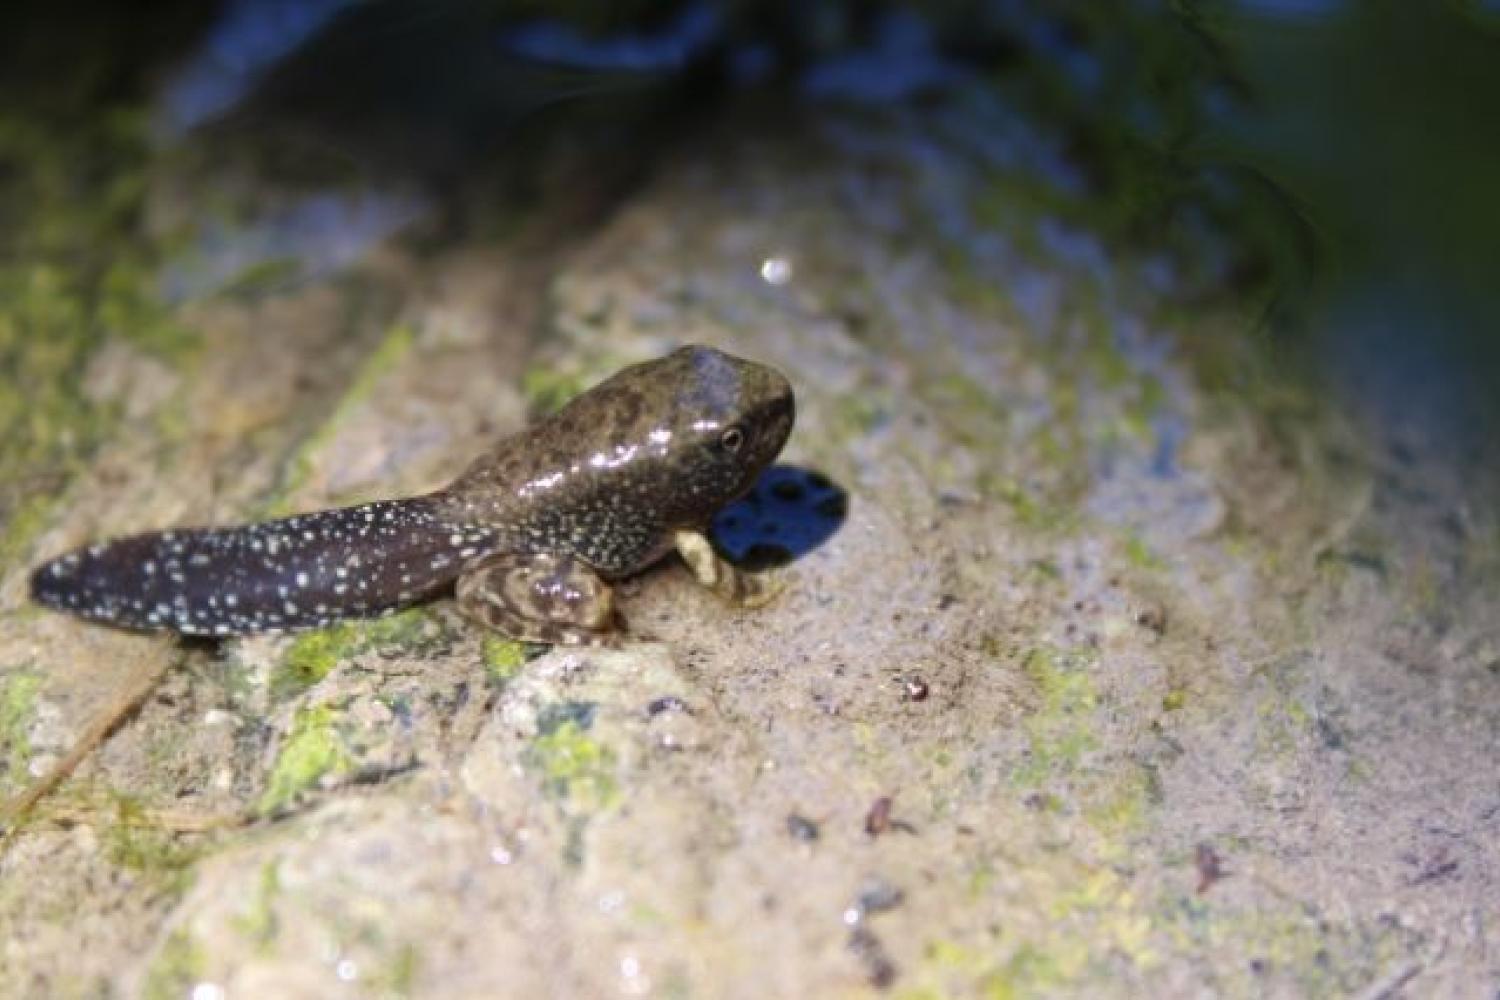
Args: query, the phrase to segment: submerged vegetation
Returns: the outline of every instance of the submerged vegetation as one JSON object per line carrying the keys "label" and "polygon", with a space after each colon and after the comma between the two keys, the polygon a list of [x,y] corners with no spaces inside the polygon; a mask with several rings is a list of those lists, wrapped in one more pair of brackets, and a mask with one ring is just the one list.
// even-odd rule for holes
{"label": "submerged vegetation", "polygon": [[[158,296],[155,273],[171,237],[148,232],[145,219],[151,156],[143,80],[136,76],[155,48],[120,16],[102,15],[83,31],[70,19],[38,14],[32,23],[7,28],[12,39],[23,38],[0,81],[26,89],[28,101],[0,104],[0,373],[0,567],[19,557],[74,473],[112,432],[117,413],[114,403],[99,401],[85,389],[88,360],[104,344],[114,339],[178,363],[194,349],[198,335],[182,326]],[[72,66],[65,85],[56,78],[56,65]]]}

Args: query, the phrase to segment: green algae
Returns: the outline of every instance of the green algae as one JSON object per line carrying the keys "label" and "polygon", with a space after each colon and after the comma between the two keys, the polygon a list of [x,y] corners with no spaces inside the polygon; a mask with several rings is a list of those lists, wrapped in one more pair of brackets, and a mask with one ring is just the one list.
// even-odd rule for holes
{"label": "green algae", "polygon": [[416,946],[410,943],[404,943],[397,948],[389,963],[380,976],[386,995],[398,997],[406,997],[412,994],[420,964],[420,955]]}
{"label": "green algae", "polygon": [[262,867],[255,894],[247,910],[233,919],[233,927],[253,943],[259,953],[265,954],[269,952],[279,930],[279,923],[276,913],[276,903],[281,893],[279,862],[273,859],[265,863]]}
{"label": "green algae", "polygon": [[1075,769],[1085,753],[1097,746],[1097,739],[1092,731],[1091,716],[1098,702],[1098,695],[1090,673],[1091,661],[1084,655],[1037,647],[1027,653],[1021,667],[1033,684],[1040,698],[1040,705],[1023,723],[1029,742],[1029,755],[1013,771],[1013,780],[1024,786],[1036,786],[1051,777],[1067,774]]}
{"label": "green algae", "polygon": [[32,752],[29,730],[35,714],[37,699],[42,683],[41,675],[24,669],[11,671],[0,678],[0,750],[4,753],[6,782],[13,787],[26,782]]}
{"label": "green algae", "polygon": [[1164,564],[1160,557],[1156,554],[1138,534],[1131,532],[1125,534],[1122,541],[1122,552],[1127,562],[1133,567],[1143,570],[1158,570],[1163,568]]}
{"label": "green algae", "polygon": [[194,986],[204,978],[208,964],[208,954],[202,944],[189,932],[183,929],[172,931],[161,946],[147,971],[142,988],[143,1000],[176,1000],[191,995]]}
{"label": "green algae", "polygon": [[535,417],[549,415],[586,389],[589,384],[581,375],[541,366],[526,369],[521,378],[521,391],[529,413]]}
{"label": "green algae", "polygon": [[978,996],[996,1000],[1043,995],[1088,995],[1088,985],[1105,983],[1115,971],[1115,961],[1123,960],[1140,969],[1151,969],[1159,960],[1150,942],[1155,928],[1150,915],[1141,905],[1124,879],[1108,868],[1062,872],[1047,869],[1029,872],[1025,877],[1028,906],[1046,917],[1042,923],[998,929],[984,947],[940,937],[926,943],[920,964],[910,973],[911,986],[895,994],[904,1000],[933,997]]}
{"label": "green algae", "polygon": [[1187,897],[1167,898],[1159,901],[1156,925],[1175,951],[1204,955],[1229,949],[1244,961],[1225,964],[1218,973],[1218,991],[1228,995],[1260,996],[1291,983],[1293,996],[1342,996],[1358,994],[1391,967],[1408,958],[1419,941],[1411,929],[1393,921],[1347,922],[1330,920],[1309,906],[1252,908],[1232,907]]}
{"label": "green algae", "polygon": [[341,624],[299,635],[287,648],[283,656],[273,669],[270,681],[270,692],[274,700],[284,700],[310,688],[325,678],[337,664],[352,655],[358,643],[355,630],[352,626]]}
{"label": "green algae", "polygon": [[302,793],[315,785],[326,776],[345,774],[353,767],[353,761],[337,725],[338,715],[329,704],[299,708],[277,755],[265,790],[257,804],[256,811],[262,815],[273,815],[282,811]]}
{"label": "green algae", "polygon": [[523,759],[540,777],[547,792],[561,801],[589,810],[601,810],[615,804],[619,794],[615,771],[617,757],[611,748],[588,735],[586,728],[575,719],[570,718],[534,738]]}
{"label": "green algae", "polygon": [[481,657],[487,682],[495,686],[503,686],[516,676],[528,661],[538,655],[538,647],[494,635],[485,635],[481,641]]}
{"label": "green algae", "polygon": [[846,442],[867,436],[888,421],[892,408],[866,389],[840,395],[833,403],[829,422],[831,426],[828,431],[835,440]]}
{"label": "green algae", "polygon": [[205,852],[202,847],[188,842],[172,831],[162,829],[152,823],[140,801],[130,796],[116,796],[115,816],[106,829],[104,839],[106,855],[113,864],[149,881],[159,891],[175,897],[185,893],[193,882],[193,867]]}
{"label": "green algae", "polygon": [[1024,892],[1030,908],[1046,916],[1045,923],[1000,928],[984,945],[936,937],[924,946],[921,961],[906,977],[908,985],[893,994],[901,1000],[978,996],[996,1000],[1044,995],[1115,994],[1121,960],[1147,978],[1170,953],[1213,955],[1229,952],[1239,960],[1216,964],[1213,992],[1234,996],[1256,996],[1291,986],[1298,996],[1331,996],[1355,994],[1407,957],[1418,943],[1413,933],[1396,923],[1346,924],[1329,921],[1307,907],[1228,908],[1182,893],[1164,893],[1149,901],[1140,899],[1126,879],[1109,867],[1065,873],[1047,869],[1027,873]]}
{"label": "green algae", "polygon": [[382,618],[346,622],[299,634],[289,645],[271,671],[270,689],[273,700],[286,700],[311,688],[328,676],[338,665],[364,653],[373,651],[418,656],[433,652],[442,647],[448,638],[442,623],[423,608],[411,608]]}
{"label": "green algae", "polygon": [[228,298],[251,300],[287,288],[301,276],[303,267],[302,261],[295,257],[283,256],[257,261],[242,269],[217,289],[217,295]]}
{"label": "green algae", "polygon": [[0,368],[9,376],[0,383],[0,511],[0,566],[24,557],[31,539],[47,522],[67,482],[114,431],[117,406],[90,398],[83,380],[91,356],[110,339],[126,342],[181,369],[196,355],[201,336],[182,326],[158,294],[156,278],[168,241],[144,231],[142,221],[149,156],[146,114],[141,108],[115,104],[80,115],[70,110],[42,116],[0,110],[0,174],[7,180],[0,194],[0,214],[7,222],[0,240]]}

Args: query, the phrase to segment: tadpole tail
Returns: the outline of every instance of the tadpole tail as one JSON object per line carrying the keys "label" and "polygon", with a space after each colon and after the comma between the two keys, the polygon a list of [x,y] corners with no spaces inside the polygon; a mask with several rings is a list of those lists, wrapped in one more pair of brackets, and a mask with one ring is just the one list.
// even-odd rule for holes
{"label": "tadpole tail", "polygon": [[240,527],[192,529],[143,534],[80,549],[40,565],[31,576],[31,594],[36,603],[121,627],[218,636],[317,627],[347,618],[373,616],[432,595],[450,584],[468,558],[483,550],[488,537],[484,529],[454,525],[442,516],[442,505],[435,497],[426,496],[324,511]]}

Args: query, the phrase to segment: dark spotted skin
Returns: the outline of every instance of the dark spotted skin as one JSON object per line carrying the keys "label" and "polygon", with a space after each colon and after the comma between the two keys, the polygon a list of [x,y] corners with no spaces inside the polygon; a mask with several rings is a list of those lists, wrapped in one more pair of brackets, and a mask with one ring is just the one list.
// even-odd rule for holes
{"label": "dark spotted skin", "polygon": [[501,441],[446,489],[424,496],[337,509],[236,528],[183,530],[139,535],[72,552],[38,567],[32,578],[32,597],[41,604],[114,625],[203,635],[227,635],[315,627],[348,618],[381,614],[440,593],[457,582],[461,609],[478,621],[520,639],[554,642],[611,641],[619,626],[608,581],[634,573],[678,547],[699,579],[726,597],[752,603],[766,594],[715,557],[702,535],[715,512],[747,491],[784,445],[794,418],[793,393],[776,370],[695,345],[657,360],[626,368],[531,428]]}

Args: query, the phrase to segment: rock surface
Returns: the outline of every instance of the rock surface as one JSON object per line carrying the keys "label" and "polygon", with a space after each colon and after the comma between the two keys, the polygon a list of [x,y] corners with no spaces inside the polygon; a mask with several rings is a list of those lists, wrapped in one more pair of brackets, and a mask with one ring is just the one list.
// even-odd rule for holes
{"label": "rock surface", "polygon": [[[121,404],[110,443],[74,478],[4,576],[0,714],[10,792],[65,751],[132,662],[167,657],[174,665],[151,699],[15,837],[0,860],[0,993],[17,996],[631,996],[698,997],[1140,995],[1491,995],[1500,976],[1500,536],[1494,511],[1436,455],[1349,426],[1303,389],[1215,376],[1260,364],[1234,309],[1183,307],[1150,278],[1159,262],[1132,260],[987,182],[981,155],[922,117],[858,123],[833,116],[793,139],[739,134],[682,154],[538,280],[502,239],[419,253],[394,242],[336,280],[197,300],[178,310],[204,346],[176,363],[117,340],[93,357],[88,391]],[[756,612],[723,608],[668,563],[625,588],[624,612],[646,640],[620,651],[538,650],[473,633],[444,600],[390,620],[302,635],[184,646],[97,628],[23,606],[26,562],[97,537],[178,524],[233,521],[433,488],[536,407],[689,340],[776,364],[797,384],[800,419],[784,463],[826,476],[848,499],[838,530],[787,567],[784,595]],[[249,825],[195,834],[194,819],[244,814]]]}

